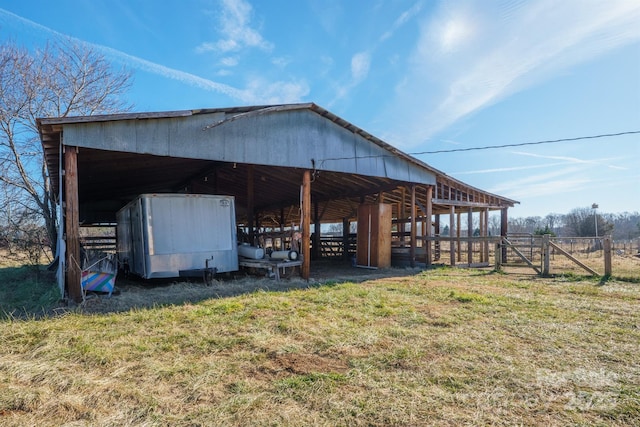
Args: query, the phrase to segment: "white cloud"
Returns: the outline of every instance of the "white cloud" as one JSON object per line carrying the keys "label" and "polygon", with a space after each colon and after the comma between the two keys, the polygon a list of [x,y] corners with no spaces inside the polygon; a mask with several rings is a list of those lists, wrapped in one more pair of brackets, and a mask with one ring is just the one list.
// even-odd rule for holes
{"label": "white cloud", "polygon": [[378,41],[382,42],[392,37],[395,32],[420,12],[423,6],[424,1],[421,0],[417,2],[410,8],[401,14],[394,22],[390,29],[384,32]]}
{"label": "white cloud", "polygon": [[359,82],[365,79],[369,72],[371,61],[371,57],[370,53],[366,52],[361,52],[356,54],[352,57],[351,64],[351,69],[352,77],[355,82]]}
{"label": "white cloud", "polygon": [[453,176],[476,174],[499,173],[525,170],[546,168],[569,164],[568,162],[559,162],[557,163],[552,163],[536,165],[506,167],[488,169],[484,169],[472,171],[465,171],[455,172],[449,173]]}
{"label": "white cloud", "polygon": [[224,57],[226,58],[222,58],[220,62],[221,64],[227,67],[234,67],[238,65],[239,61],[237,57]]}
{"label": "white cloud", "polygon": [[310,90],[306,81],[300,81],[282,82],[284,81],[273,82],[267,81],[261,78],[254,78],[248,83],[246,91],[248,97],[258,93],[260,95],[253,100],[257,102],[272,104],[291,103],[298,102],[308,94]]}
{"label": "white cloud", "polygon": [[412,67],[397,87],[397,97],[383,114],[398,112],[396,123],[404,136],[402,145],[415,145],[423,142],[440,130],[469,115],[495,103],[515,93],[552,77],[570,66],[591,59],[618,47],[640,40],[640,2],[633,0],[613,0],[604,2],[575,0],[541,0],[526,2],[487,2],[479,0],[463,0],[455,2],[445,2],[442,7],[421,23],[421,34],[410,61]]}
{"label": "white cloud", "polygon": [[280,68],[284,68],[288,66],[292,61],[292,58],[287,56],[283,56],[281,57],[275,57],[271,59],[271,63],[276,66]]}
{"label": "white cloud", "polygon": [[546,173],[535,175],[530,175],[520,179],[508,180],[503,181],[488,191],[498,194],[506,194],[510,197],[518,198],[527,197],[531,197],[543,194],[551,195],[571,191],[576,191],[583,188],[591,179],[580,174],[581,170],[576,167],[566,167],[568,168],[556,169]]}
{"label": "white cloud", "polygon": [[531,157],[566,161],[567,163],[580,164],[585,164],[599,166],[605,166],[611,169],[623,170],[627,170],[627,168],[619,166],[606,163],[612,160],[619,160],[622,158],[605,158],[594,160],[590,160],[580,159],[575,157],[561,156],[543,155],[526,152],[511,152],[514,154]]}
{"label": "white cloud", "polygon": [[[397,30],[403,26],[418,14],[422,8],[424,0],[419,0],[411,7],[402,13],[393,23],[390,28],[383,33],[366,51],[356,53],[351,59],[351,70],[350,81],[337,84],[335,90],[336,94],[333,100],[329,102],[329,107],[333,106],[338,100],[344,98],[356,87],[368,77],[374,53],[381,43],[392,37]],[[394,55],[389,58],[391,64],[398,60],[399,56]]]}
{"label": "white cloud", "polygon": [[234,52],[246,48],[258,48],[267,51],[273,50],[273,44],[265,40],[259,32],[251,26],[252,8],[250,4],[243,0],[221,0],[221,12],[219,16],[219,27],[218,32],[222,35],[220,39],[214,42],[204,42],[197,47],[196,51],[200,53],[212,51],[223,53]]}
{"label": "white cloud", "polygon": [[488,191],[503,194],[508,194],[510,197],[515,199],[530,198],[541,196],[551,196],[557,194],[566,194],[572,192],[582,191],[590,186],[590,180],[578,178],[570,178],[568,179],[564,179],[552,180],[519,187],[510,187],[512,188],[502,190],[494,188]]}
{"label": "white cloud", "polygon": [[436,32],[437,42],[440,48],[443,53],[451,53],[456,51],[461,48],[472,39],[475,31],[472,17],[461,14],[461,16],[455,16],[443,22]]}

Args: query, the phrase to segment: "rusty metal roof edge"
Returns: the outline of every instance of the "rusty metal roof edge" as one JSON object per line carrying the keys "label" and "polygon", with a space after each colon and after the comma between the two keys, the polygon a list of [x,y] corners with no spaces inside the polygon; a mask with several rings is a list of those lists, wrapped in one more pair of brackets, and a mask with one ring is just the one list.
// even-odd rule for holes
{"label": "rusty metal roof edge", "polygon": [[176,117],[186,117],[201,114],[209,114],[221,112],[226,113],[240,113],[269,108],[275,111],[281,111],[310,108],[314,104],[310,103],[298,103],[296,104],[282,104],[228,107],[169,111],[151,112],[139,112],[108,114],[84,116],[52,117],[44,117],[35,119],[39,125],[57,125],[111,121],[126,120],[156,119]]}

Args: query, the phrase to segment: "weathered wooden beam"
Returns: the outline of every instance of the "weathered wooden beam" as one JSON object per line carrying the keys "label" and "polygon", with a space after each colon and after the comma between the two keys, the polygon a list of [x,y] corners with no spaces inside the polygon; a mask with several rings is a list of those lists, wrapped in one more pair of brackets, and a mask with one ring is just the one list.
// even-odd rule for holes
{"label": "weathered wooden beam", "polygon": [[[426,198],[426,221],[423,233],[425,237],[432,237],[432,202],[433,186],[427,186],[426,191],[427,191]],[[430,267],[432,263],[432,244],[430,240],[425,240],[426,250],[426,258],[425,262],[427,267]]]}
{"label": "weathered wooden beam", "polygon": [[[403,221],[406,217],[406,188],[402,186],[400,190],[401,192],[401,201],[399,205],[398,219]],[[405,222],[398,222],[398,228],[400,242],[400,246],[403,247],[405,246],[405,237],[406,231]],[[402,227],[400,228],[400,223],[402,223]]]}
{"label": "weathered wooden beam", "polygon": [[286,224],[285,225],[286,219],[285,221],[284,207],[281,206],[280,209],[280,231],[283,232],[285,228]]}
{"label": "weathered wooden beam", "polygon": [[[489,209],[485,208],[482,212],[483,214],[481,223],[482,225],[482,229],[481,236],[486,237],[488,236],[488,225]],[[483,244],[483,255],[482,262],[489,262],[489,245],[488,241]]]}
{"label": "weathered wooden beam", "polygon": [[527,265],[535,270],[538,274],[542,274],[542,271],[537,266],[533,265],[531,261],[515,246],[505,237],[502,238],[503,242],[503,252],[506,251],[507,247],[511,247],[511,248]]}
{"label": "weathered wooden beam", "polygon": [[603,240],[604,260],[605,276],[611,276],[612,272],[612,264],[611,260],[612,250],[612,246],[611,235],[606,235]]}
{"label": "weathered wooden beam", "polygon": [[457,256],[457,260],[461,262],[462,260],[461,256],[462,250],[461,239],[460,241],[461,233],[461,212],[457,212],[456,217],[456,224],[457,222],[456,231],[456,236],[457,240],[456,244]]}
{"label": "weathered wooden beam", "polygon": [[[503,239],[506,239],[508,230],[508,208],[504,207],[501,211],[501,222],[500,227],[501,231],[500,234]],[[506,265],[507,259],[507,246],[502,244],[502,263]]]}
{"label": "weathered wooden beam", "polygon": [[550,272],[550,246],[551,248],[550,235],[546,234],[542,236],[542,276],[549,276]]}
{"label": "weathered wooden beam", "polygon": [[449,205],[453,205],[457,207],[470,207],[483,208],[487,207],[495,209],[500,209],[504,206],[497,204],[491,204],[479,202],[465,201],[460,200],[438,199],[433,198],[433,204],[439,204],[448,206]]}
{"label": "weathered wooden beam", "polygon": [[411,184],[411,193],[410,197],[411,201],[411,214],[410,247],[410,266],[415,269],[416,261],[416,254],[417,234],[416,211],[416,186]]}
{"label": "weathered wooden beam", "polygon": [[[578,265],[594,276],[597,276],[598,274],[596,271],[587,266],[583,263],[574,257],[559,246],[554,243],[548,240],[548,244],[551,248],[552,247]],[[549,235],[544,235],[547,236]]]}
{"label": "weathered wooden beam", "polygon": [[68,296],[77,303],[81,302],[83,298],[81,283],[81,264],[79,236],[79,210],[78,187],[77,154],[76,147],[66,146],[64,156],[64,182],[66,198],[64,206],[65,218],[66,262],[67,270],[66,281]]}
{"label": "weathered wooden beam", "polygon": [[427,207],[423,204],[419,201],[421,200],[416,199],[416,204],[418,208],[422,211],[423,215],[427,215]]}
{"label": "weathered wooden beam", "polygon": [[311,212],[311,171],[305,170],[303,175],[302,192],[302,248],[303,262],[301,271],[303,280],[309,280],[310,276],[310,234]]}
{"label": "weathered wooden beam", "polygon": [[349,241],[350,227],[350,223],[349,218],[343,218],[342,229],[343,237],[342,235],[343,245],[343,258],[346,260],[350,259],[349,258]]}
{"label": "weathered wooden beam", "polygon": [[313,245],[313,254],[312,258],[315,260],[319,259],[321,253],[320,246],[321,242],[320,229],[321,228],[320,221],[321,216],[319,212],[319,207],[317,202],[313,204],[314,208],[314,222]]}
{"label": "weathered wooden beam", "polygon": [[467,214],[467,237],[469,237],[467,244],[467,264],[471,265],[473,262],[473,242],[471,239],[473,236],[473,211],[470,207]]}
{"label": "weathered wooden beam", "polygon": [[[449,227],[449,231],[450,237],[454,237],[456,232],[456,228],[455,221],[456,219],[455,208],[452,204],[449,208],[450,210]],[[455,267],[456,263],[456,243],[453,239],[450,242],[450,265]]]}

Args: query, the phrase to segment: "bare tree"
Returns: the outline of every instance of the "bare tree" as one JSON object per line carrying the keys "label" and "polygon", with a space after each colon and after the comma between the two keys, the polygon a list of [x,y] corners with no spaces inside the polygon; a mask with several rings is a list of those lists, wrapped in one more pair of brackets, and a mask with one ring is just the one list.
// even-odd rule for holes
{"label": "bare tree", "polygon": [[576,208],[566,215],[565,216],[565,223],[568,229],[574,236],[581,237],[589,237],[596,236],[596,221],[597,225],[598,235],[601,236],[613,233],[614,225],[592,209],[588,207],[581,208]]}
{"label": "bare tree", "polygon": [[560,227],[562,220],[563,216],[560,214],[554,213],[550,213],[545,216],[544,221],[545,228],[549,229],[555,233],[557,233],[557,228]]}
{"label": "bare tree", "polygon": [[501,233],[501,215],[499,214],[493,214],[489,216],[488,224],[489,226],[489,234],[495,236],[499,236]]}
{"label": "bare tree", "polygon": [[131,83],[131,75],[124,70],[115,70],[102,54],[85,45],[59,39],[38,50],[31,52],[10,41],[0,46],[0,182],[3,188],[0,192],[0,207],[4,226],[17,230],[32,229],[38,222],[46,231],[46,243],[53,253],[57,239],[57,209],[55,195],[51,194],[49,174],[58,172],[47,170],[35,118],[79,116],[128,111],[132,107],[121,100]]}
{"label": "bare tree", "polygon": [[539,228],[542,223],[542,218],[538,216],[532,216],[534,217],[516,218],[509,218],[508,228],[511,233],[527,233],[534,234],[535,230]]}

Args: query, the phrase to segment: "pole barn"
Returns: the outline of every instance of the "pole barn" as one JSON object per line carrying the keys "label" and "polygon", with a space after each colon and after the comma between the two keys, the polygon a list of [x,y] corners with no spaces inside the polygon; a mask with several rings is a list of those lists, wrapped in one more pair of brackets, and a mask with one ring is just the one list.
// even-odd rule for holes
{"label": "pole barn", "polygon": [[[440,257],[441,245],[449,244],[452,264],[483,264],[489,261],[488,250],[479,250],[477,259],[473,259],[471,238],[461,235],[454,223],[466,214],[470,236],[476,214],[481,236],[487,236],[486,216],[489,211],[500,211],[502,220],[502,233],[506,234],[507,209],[519,202],[469,186],[407,154],[313,103],[293,104],[59,118],[40,118],[38,124],[53,192],[57,195],[63,217],[58,249],[60,264],[66,273],[58,276],[69,297],[77,301],[82,299],[80,279],[80,227],[92,224],[114,224],[118,210],[142,193],[178,193],[231,195],[235,197],[237,222],[254,244],[265,230],[299,230],[302,259],[302,277],[310,278],[313,258],[321,255],[321,224],[338,223],[347,231],[350,222],[358,220],[358,208],[363,205],[388,205],[392,233],[385,241],[393,262],[427,266]],[[440,214],[450,216],[449,237],[440,236]],[[465,242],[468,256],[463,262],[455,258]],[[348,258],[344,252],[339,259]]]}

